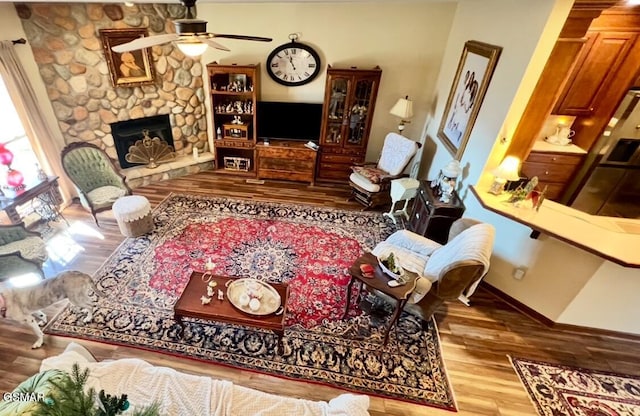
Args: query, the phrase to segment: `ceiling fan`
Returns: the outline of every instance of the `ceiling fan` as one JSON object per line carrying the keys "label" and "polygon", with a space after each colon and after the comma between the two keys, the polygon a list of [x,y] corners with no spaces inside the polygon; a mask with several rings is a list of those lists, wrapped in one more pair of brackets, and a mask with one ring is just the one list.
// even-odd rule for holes
{"label": "ceiling fan", "polygon": [[195,7],[196,0],[181,0],[181,2],[186,8],[186,18],[173,20],[176,29],[176,33],[164,34],[138,38],[126,43],[111,47],[113,51],[119,53],[147,48],[153,46],[173,41],[184,54],[193,57],[197,57],[203,54],[208,47],[212,47],[219,50],[230,51],[228,48],[213,40],[213,38],[222,38],[268,42],[273,40],[270,38],[244,35],[209,33],[206,28],[208,22],[196,18]]}

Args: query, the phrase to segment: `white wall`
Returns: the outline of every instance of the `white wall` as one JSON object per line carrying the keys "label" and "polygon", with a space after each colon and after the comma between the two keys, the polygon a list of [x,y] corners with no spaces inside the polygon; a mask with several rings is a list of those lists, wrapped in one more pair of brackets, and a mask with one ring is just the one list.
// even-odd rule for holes
{"label": "white wall", "polygon": [[[273,37],[271,44],[220,39],[219,42],[230,48],[232,52],[208,51],[203,57],[203,62],[236,63],[261,63],[261,98],[265,100],[284,101],[323,102],[327,63],[336,68],[352,67],[369,68],[380,66],[383,72],[372,125],[372,132],[366,160],[374,160],[378,157],[386,132],[395,131],[399,120],[388,113],[398,98],[408,95],[414,102],[414,122],[407,125],[405,136],[418,140],[427,114],[457,3],[450,1],[436,2],[394,1],[388,4],[380,2],[371,3],[361,2],[341,4],[335,3],[216,4],[203,3],[198,5],[198,17],[208,21],[208,31],[222,33],[237,33]],[[299,40],[316,48],[322,60],[322,73],[309,84],[298,87],[285,87],[271,80],[263,67],[269,52],[279,45],[289,42],[289,33],[300,33]]]}
{"label": "white wall", "polygon": [[[434,178],[452,156],[437,138],[437,130],[464,42],[473,39],[502,46],[503,50],[461,162],[465,168],[465,176],[460,192],[467,209],[464,215],[489,222],[495,226],[497,233],[491,267],[486,279],[489,283],[550,319],[557,322],[640,334],[640,322],[636,319],[640,312],[640,303],[633,303],[631,293],[640,293],[640,271],[621,268],[585,251],[543,235],[537,240],[529,238],[531,230],[526,227],[484,209],[467,188],[472,185],[486,186],[491,177],[486,171],[496,166],[505,154],[508,143],[499,143],[502,137],[509,139],[518,122],[573,2],[569,0],[540,0],[532,3],[513,0],[488,0],[480,2],[462,0],[458,6],[437,86],[434,121],[425,127],[428,140],[438,145],[432,164],[422,163],[423,177]],[[512,278],[513,269],[519,265],[528,269],[523,281]]]}
{"label": "white wall", "polygon": [[610,262],[604,262],[580,292],[576,298],[566,309],[558,319],[558,322],[591,327],[603,328],[615,331],[634,333],[638,334],[638,327],[637,323],[639,315],[638,300],[640,273],[638,269],[625,268]]}

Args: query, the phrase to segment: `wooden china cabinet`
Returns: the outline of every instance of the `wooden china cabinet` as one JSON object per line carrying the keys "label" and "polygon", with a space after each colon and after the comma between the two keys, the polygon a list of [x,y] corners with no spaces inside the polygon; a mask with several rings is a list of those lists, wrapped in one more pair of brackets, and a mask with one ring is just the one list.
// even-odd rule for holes
{"label": "wooden china cabinet", "polygon": [[222,65],[214,62],[207,65],[208,74],[211,91],[211,101],[213,120],[215,156],[215,166],[216,172],[256,177],[255,161],[256,157],[255,147],[257,134],[256,129],[256,104],[259,98],[259,65]]}
{"label": "wooden china cabinet", "polygon": [[378,67],[369,70],[355,68],[339,69],[329,66],[327,72],[320,141],[320,148],[316,172],[316,180],[345,182],[351,173],[351,165],[364,162],[370,131],[382,70]]}

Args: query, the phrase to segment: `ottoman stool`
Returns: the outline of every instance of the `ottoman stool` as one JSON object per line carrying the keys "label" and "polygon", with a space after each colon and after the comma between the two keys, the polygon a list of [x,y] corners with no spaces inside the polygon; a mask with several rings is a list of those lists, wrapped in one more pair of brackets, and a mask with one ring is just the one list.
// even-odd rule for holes
{"label": "ottoman stool", "polygon": [[150,203],[145,196],[132,195],[134,196],[125,196],[120,198],[113,204],[112,209],[120,230],[122,234],[128,237],[136,237],[150,232],[153,228],[153,223]]}

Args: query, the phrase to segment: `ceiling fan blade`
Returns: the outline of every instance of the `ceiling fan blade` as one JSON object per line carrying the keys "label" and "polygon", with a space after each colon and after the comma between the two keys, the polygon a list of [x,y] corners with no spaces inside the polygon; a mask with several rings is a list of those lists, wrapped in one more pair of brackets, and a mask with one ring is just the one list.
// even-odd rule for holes
{"label": "ceiling fan blade", "polygon": [[161,44],[170,42],[178,39],[180,35],[174,34],[162,34],[147,37],[143,37],[135,39],[129,42],[114,46],[111,49],[115,52],[120,53],[129,51],[142,49]]}
{"label": "ceiling fan blade", "polygon": [[230,51],[230,49],[216,42],[211,39],[205,38],[201,39],[201,41],[209,46],[214,48],[217,49],[225,51]]}
{"label": "ceiling fan blade", "polygon": [[214,37],[215,37],[244,40],[258,41],[265,42],[271,42],[272,38],[261,37],[255,36],[242,35],[226,34],[210,34]]}

